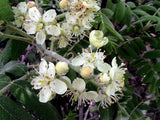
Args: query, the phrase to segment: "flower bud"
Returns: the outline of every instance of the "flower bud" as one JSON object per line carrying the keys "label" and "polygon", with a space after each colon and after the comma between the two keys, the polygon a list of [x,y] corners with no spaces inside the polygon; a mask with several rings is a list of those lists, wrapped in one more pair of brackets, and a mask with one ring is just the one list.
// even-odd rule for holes
{"label": "flower bud", "polygon": [[35,5],[36,7],[36,3],[34,1],[30,1],[27,3],[30,8],[34,7]]}
{"label": "flower bud", "polygon": [[56,72],[61,75],[63,75],[67,73],[69,69],[68,64],[65,62],[59,62],[57,63],[55,69],[56,67]]}
{"label": "flower bud", "polygon": [[87,66],[83,67],[82,66],[81,72],[82,73],[80,73],[82,77],[86,79],[90,78],[93,74],[93,69],[91,67]]}
{"label": "flower bud", "polygon": [[66,0],[61,0],[59,4],[61,8],[65,9],[67,7],[68,3],[68,1]]}
{"label": "flower bud", "polygon": [[107,37],[103,37],[104,35],[102,31],[98,30],[93,30],[90,34],[89,38],[90,44],[97,48],[99,48],[107,44],[108,42],[108,38]]}

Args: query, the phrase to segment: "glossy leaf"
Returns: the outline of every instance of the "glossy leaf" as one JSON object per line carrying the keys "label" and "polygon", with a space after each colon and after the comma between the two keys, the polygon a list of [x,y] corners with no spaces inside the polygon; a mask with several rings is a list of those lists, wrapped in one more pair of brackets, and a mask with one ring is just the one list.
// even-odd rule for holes
{"label": "glossy leaf", "polygon": [[0,98],[0,114],[1,112],[0,116],[0,120],[35,120],[37,119],[33,118],[33,116],[28,113],[28,111],[21,106],[20,107],[19,103],[17,103],[6,97],[1,95]]}
{"label": "glossy leaf", "polygon": [[0,0],[0,19],[6,21],[10,21],[14,19],[14,18],[11,6],[9,4],[8,0]]}
{"label": "glossy leaf", "polygon": [[55,107],[49,103],[40,103],[37,96],[31,88],[32,88],[30,84],[26,81],[17,81],[16,83],[15,81],[13,85],[12,85],[10,89],[12,94],[16,97],[17,101],[19,101],[21,103],[34,114],[40,118],[44,120],[61,120],[61,118],[58,113]]}

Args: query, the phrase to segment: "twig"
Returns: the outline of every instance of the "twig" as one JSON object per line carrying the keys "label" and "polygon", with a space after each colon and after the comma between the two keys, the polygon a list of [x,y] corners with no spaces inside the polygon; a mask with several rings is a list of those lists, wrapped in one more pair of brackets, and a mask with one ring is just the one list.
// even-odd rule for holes
{"label": "twig", "polygon": [[27,32],[24,32],[21,30],[15,27],[10,25],[6,25],[6,28],[11,31],[15,33],[17,33],[21,35],[30,39],[31,40],[35,39],[34,38],[26,33]]}
{"label": "twig", "polygon": [[6,92],[14,82],[15,82],[26,79],[27,77],[27,75],[22,76],[21,78],[11,81],[10,83],[0,90],[0,95]]}
{"label": "twig", "polygon": [[83,107],[84,109],[83,103],[79,108],[79,120],[83,120]]}
{"label": "twig", "polygon": [[87,120],[87,117],[91,107],[93,106],[93,101],[91,101],[89,106],[85,114],[84,120]]}
{"label": "twig", "polygon": [[32,44],[33,44],[31,40],[27,38],[17,36],[5,34],[1,32],[0,31],[0,36],[2,36],[8,38],[14,39],[27,42],[27,43]]}

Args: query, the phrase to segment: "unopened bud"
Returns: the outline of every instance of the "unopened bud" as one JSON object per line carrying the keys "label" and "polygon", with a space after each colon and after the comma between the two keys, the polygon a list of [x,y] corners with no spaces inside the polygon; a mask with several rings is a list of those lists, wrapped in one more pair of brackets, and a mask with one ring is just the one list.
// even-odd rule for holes
{"label": "unopened bud", "polygon": [[67,73],[69,69],[68,64],[65,62],[59,62],[57,63],[55,68],[57,73],[61,75],[63,75]]}
{"label": "unopened bud", "polygon": [[59,4],[61,8],[65,9],[68,5],[68,0],[61,0]]}
{"label": "unopened bud", "polygon": [[93,74],[93,69],[91,67],[87,66],[83,67],[82,66],[81,72],[82,73],[80,73],[82,77],[86,79],[90,78]]}
{"label": "unopened bud", "polygon": [[104,37],[103,32],[99,30],[93,30],[90,34],[89,38],[90,44],[97,48],[99,48],[107,44],[108,42],[108,38],[106,37]]}
{"label": "unopened bud", "polygon": [[34,7],[35,5],[36,7],[36,3],[34,1],[30,1],[27,3],[30,8]]}

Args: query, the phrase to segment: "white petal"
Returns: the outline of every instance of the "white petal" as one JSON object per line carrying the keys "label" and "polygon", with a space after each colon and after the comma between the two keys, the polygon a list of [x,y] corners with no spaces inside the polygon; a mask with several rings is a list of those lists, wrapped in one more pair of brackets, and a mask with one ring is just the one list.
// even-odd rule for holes
{"label": "white petal", "polygon": [[66,12],[66,17],[67,23],[72,24],[76,24],[77,20],[76,16],[71,15],[69,12],[67,14]]}
{"label": "white petal", "polygon": [[112,60],[112,64],[111,62],[112,66],[113,67],[117,67],[116,58],[115,56]]}
{"label": "white petal", "polygon": [[39,101],[43,103],[45,103],[49,101],[50,99],[51,101],[52,96],[52,92],[50,88],[47,86],[43,88],[39,93]]}
{"label": "white petal", "polygon": [[21,2],[18,4],[18,8],[22,14],[25,14],[27,10],[28,7],[26,3],[25,2]]}
{"label": "white petal", "polygon": [[60,29],[56,26],[54,25],[48,25],[50,26],[46,26],[45,29],[48,35],[50,35],[59,36],[61,33]]}
{"label": "white petal", "polygon": [[69,83],[70,84],[71,84],[71,80],[66,76],[63,76],[59,78],[62,79]]}
{"label": "white petal", "polygon": [[36,36],[36,40],[37,44],[43,45],[44,41],[45,43],[46,35],[44,30],[39,30],[41,31],[37,32]]}
{"label": "white petal", "polygon": [[28,7],[26,3],[24,2],[20,2],[18,5],[18,11],[19,9],[21,13],[24,14],[27,12]]}
{"label": "white petal", "polygon": [[43,86],[42,85],[40,81],[44,80],[39,76],[35,78],[31,81],[31,85],[34,85],[34,89],[39,89]]}
{"label": "white petal", "polygon": [[41,15],[39,11],[36,7],[33,7],[29,9],[29,16],[32,21],[37,22],[38,22],[41,17]]}
{"label": "white petal", "polygon": [[79,66],[84,64],[85,62],[85,61],[84,57],[78,56],[79,57],[75,57],[71,62],[72,65],[75,66]]}
{"label": "white petal", "polygon": [[84,93],[86,98],[89,100],[96,100],[98,96],[97,92],[93,91],[89,91]]}
{"label": "white petal", "polygon": [[43,59],[41,59],[41,62],[39,66],[39,73],[42,74],[46,74],[47,73],[47,69],[48,67],[47,62]]}
{"label": "white petal", "polygon": [[56,11],[53,9],[49,10],[48,11],[44,13],[43,17],[43,21],[46,22],[51,22],[55,19],[56,15]]}
{"label": "white petal", "polygon": [[24,24],[24,28],[28,35],[29,34],[35,34],[36,32],[36,25],[33,23],[27,23],[29,24]]}
{"label": "white petal", "polygon": [[114,96],[116,91],[117,91],[115,87],[113,87],[115,86],[111,84],[107,86],[106,91],[105,91],[108,96],[114,95],[112,96]]}
{"label": "white petal", "polygon": [[49,76],[53,78],[54,78],[55,74],[55,67],[53,63],[49,62],[48,73]]}
{"label": "white petal", "polygon": [[67,85],[63,82],[60,80],[57,79],[55,80],[54,81],[50,83],[50,86],[52,91],[58,93],[56,94],[60,94],[60,95],[65,93],[67,90]]}
{"label": "white petal", "polygon": [[76,90],[81,91],[85,90],[86,84],[84,80],[80,78],[78,78],[74,80],[72,84],[72,87]]}
{"label": "white petal", "polygon": [[109,64],[105,63],[102,62],[104,61],[98,61],[96,65],[98,70],[101,72],[106,73],[111,69],[111,66]]}

